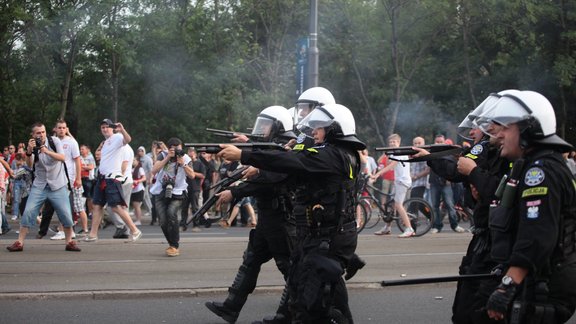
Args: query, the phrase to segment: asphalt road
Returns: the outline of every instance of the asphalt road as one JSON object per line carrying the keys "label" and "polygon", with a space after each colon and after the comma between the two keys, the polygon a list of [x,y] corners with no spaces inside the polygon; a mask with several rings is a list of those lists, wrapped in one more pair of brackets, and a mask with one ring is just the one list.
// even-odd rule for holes
{"label": "asphalt road", "polygon": [[[189,297],[110,299],[103,300],[61,299],[35,300],[1,300],[2,323],[43,323],[47,324],[74,323],[226,323],[210,312],[203,304],[210,300],[223,300],[226,296],[220,293],[201,296]],[[355,323],[450,323],[450,311],[454,290],[454,284],[439,285],[413,286],[409,288],[363,289],[353,289],[349,290],[351,307]],[[258,293],[250,296],[236,323],[245,324],[272,314],[276,309],[279,295],[275,293]]]}
{"label": "asphalt road", "polygon": [[[145,233],[142,240],[129,244],[111,238],[115,229],[108,228],[100,232],[100,241],[93,243],[79,243],[83,251],[79,253],[65,252],[63,241],[38,240],[30,233],[23,252],[10,253],[3,248],[12,243],[16,236],[15,230],[0,237],[0,308],[2,312],[2,322],[9,323],[106,323],[110,322],[133,323],[223,323],[203,306],[206,300],[223,300],[241,262],[242,253],[246,246],[249,228],[239,227],[224,229],[217,226],[197,232],[182,232],[180,257],[173,258],[165,257],[164,250],[167,246],[159,227],[145,225],[140,228]],[[381,288],[378,282],[385,280],[431,276],[455,275],[461,258],[471,237],[469,233],[460,234],[449,231],[417,238],[399,239],[397,227],[392,235],[382,236],[373,235],[376,228],[363,232],[359,237],[358,254],[368,263],[348,284],[350,291],[350,303],[357,323],[379,322],[400,323],[449,323],[454,284],[442,284]],[[242,312],[239,323],[249,323],[275,311],[284,281],[272,261],[262,267],[257,289]]]}

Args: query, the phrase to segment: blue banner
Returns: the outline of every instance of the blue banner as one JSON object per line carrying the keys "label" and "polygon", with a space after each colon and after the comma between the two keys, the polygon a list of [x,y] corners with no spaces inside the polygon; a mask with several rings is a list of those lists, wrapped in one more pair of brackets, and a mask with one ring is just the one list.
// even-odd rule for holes
{"label": "blue banner", "polygon": [[297,60],[296,81],[296,98],[298,98],[303,91],[307,89],[306,80],[306,76],[308,69],[308,59],[309,37],[303,37],[297,40],[297,49],[296,56]]}

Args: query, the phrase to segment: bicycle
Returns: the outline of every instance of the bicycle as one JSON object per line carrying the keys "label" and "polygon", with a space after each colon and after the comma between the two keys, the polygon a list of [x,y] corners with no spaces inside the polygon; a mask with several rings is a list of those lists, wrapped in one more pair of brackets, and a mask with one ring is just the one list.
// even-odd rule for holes
{"label": "bicycle", "polygon": [[[400,217],[396,215],[396,211],[394,207],[394,194],[390,193],[386,193],[368,183],[366,175],[360,192],[356,209],[357,215],[357,219],[361,219],[356,231],[359,233],[365,228],[374,228],[381,220],[387,223],[395,221],[401,232],[404,232],[405,227]],[[435,216],[431,205],[425,199],[413,197],[405,200],[403,204],[410,220],[411,225],[415,232],[415,236],[421,236],[427,233],[432,227]],[[374,191],[387,198],[385,203],[381,204],[379,199],[374,196]],[[361,195],[365,193],[368,195]]]}

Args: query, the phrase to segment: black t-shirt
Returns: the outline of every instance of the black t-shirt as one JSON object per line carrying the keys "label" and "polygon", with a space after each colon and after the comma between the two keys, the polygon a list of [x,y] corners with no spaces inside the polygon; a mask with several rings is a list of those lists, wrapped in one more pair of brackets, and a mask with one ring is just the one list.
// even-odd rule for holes
{"label": "black t-shirt", "polygon": [[232,172],[238,168],[239,164],[239,162],[238,161],[234,161],[232,162],[223,162],[220,166],[219,170],[218,171],[221,179],[227,178],[230,172]]}
{"label": "black t-shirt", "polygon": [[[187,177],[186,179],[188,184],[188,190],[191,191],[201,191],[202,181],[203,179],[196,177],[193,179],[191,179]],[[191,161],[189,164],[193,169],[195,173],[200,174],[206,176],[206,169],[204,165],[200,160],[195,160],[197,161]]]}

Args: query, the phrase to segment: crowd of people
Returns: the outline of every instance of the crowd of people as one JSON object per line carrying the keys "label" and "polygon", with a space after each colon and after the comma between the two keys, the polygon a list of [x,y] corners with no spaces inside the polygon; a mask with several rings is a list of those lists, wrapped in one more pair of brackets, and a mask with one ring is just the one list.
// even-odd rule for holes
{"label": "crowd of people", "polygon": [[[10,231],[7,219],[20,220],[18,239],[6,249],[11,252],[23,252],[27,233],[39,223],[38,239],[45,237],[53,212],[57,214],[60,225],[53,239],[65,240],[65,251],[81,251],[74,238],[81,234],[85,242],[96,242],[106,206],[108,219],[117,229],[114,237],[134,242],[142,238],[142,204],[151,212],[151,226],[158,222],[169,245],[164,254],[172,258],[179,255],[180,231],[187,230],[190,215],[213,196],[218,198],[215,209],[222,213],[233,211],[219,223],[224,227],[230,226],[242,209],[246,210],[245,224],[252,227],[242,261],[225,301],[208,301],[205,307],[227,322],[234,323],[256,285],[261,266],[273,258],[286,283],[275,315],[262,319],[263,323],[353,323],[345,282],[366,264],[356,253],[357,241],[356,203],[360,180],[364,174],[395,201],[394,207],[405,227],[399,238],[414,237],[414,231],[402,203],[407,196],[423,197],[430,201],[436,215],[432,233],[441,232],[445,212],[452,231],[461,233],[465,231],[458,223],[455,207],[471,209],[473,225],[471,241],[459,267],[460,275],[493,275],[472,280],[459,281],[452,309],[452,322],[457,323],[566,323],[576,311],[576,191],[574,147],[557,136],[554,109],[545,97],[533,91],[507,90],[492,94],[466,117],[459,126],[459,132],[467,142],[458,156],[432,154],[426,150],[424,136],[413,137],[412,148],[417,153],[404,162],[404,157],[382,155],[376,160],[369,155],[365,145],[356,135],[356,125],[351,110],[335,102],[329,90],[316,86],[303,92],[292,111],[280,106],[267,107],[257,116],[252,134],[264,142],[273,142],[283,149],[242,149],[233,144],[221,144],[219,153],[214,155],[185,148],[179,138],[173,137],[164,142],[154,141],[149,154],[141,145],[135,154],[129,144],[132,138],[122,124],[106,119],[99,124],[103,139],[92,157],[90,147],[76,143],[64,120],[58,120],[50,136],[42,123],[33,124],[28,142],[6,147],[0,168],[2,216],[2,234]],[[223,177],[229,176],[241,166],[242,180],[214,194],[210,189]],[[400,147],[402,140],[397,133],[387,137],[389,147]],[[192,221],[194,231],[211,223],[201,216]],[[453,143],[443,133],[433,139],[435,144]],[[232,142],[251,142],[245,134],[235,133]],[[375,235],[391,234],[390,224],[386,224]],[[10,202],[12,216],[6,216],[6,202]],[[134,220],[127,210],[132,205]]]}

